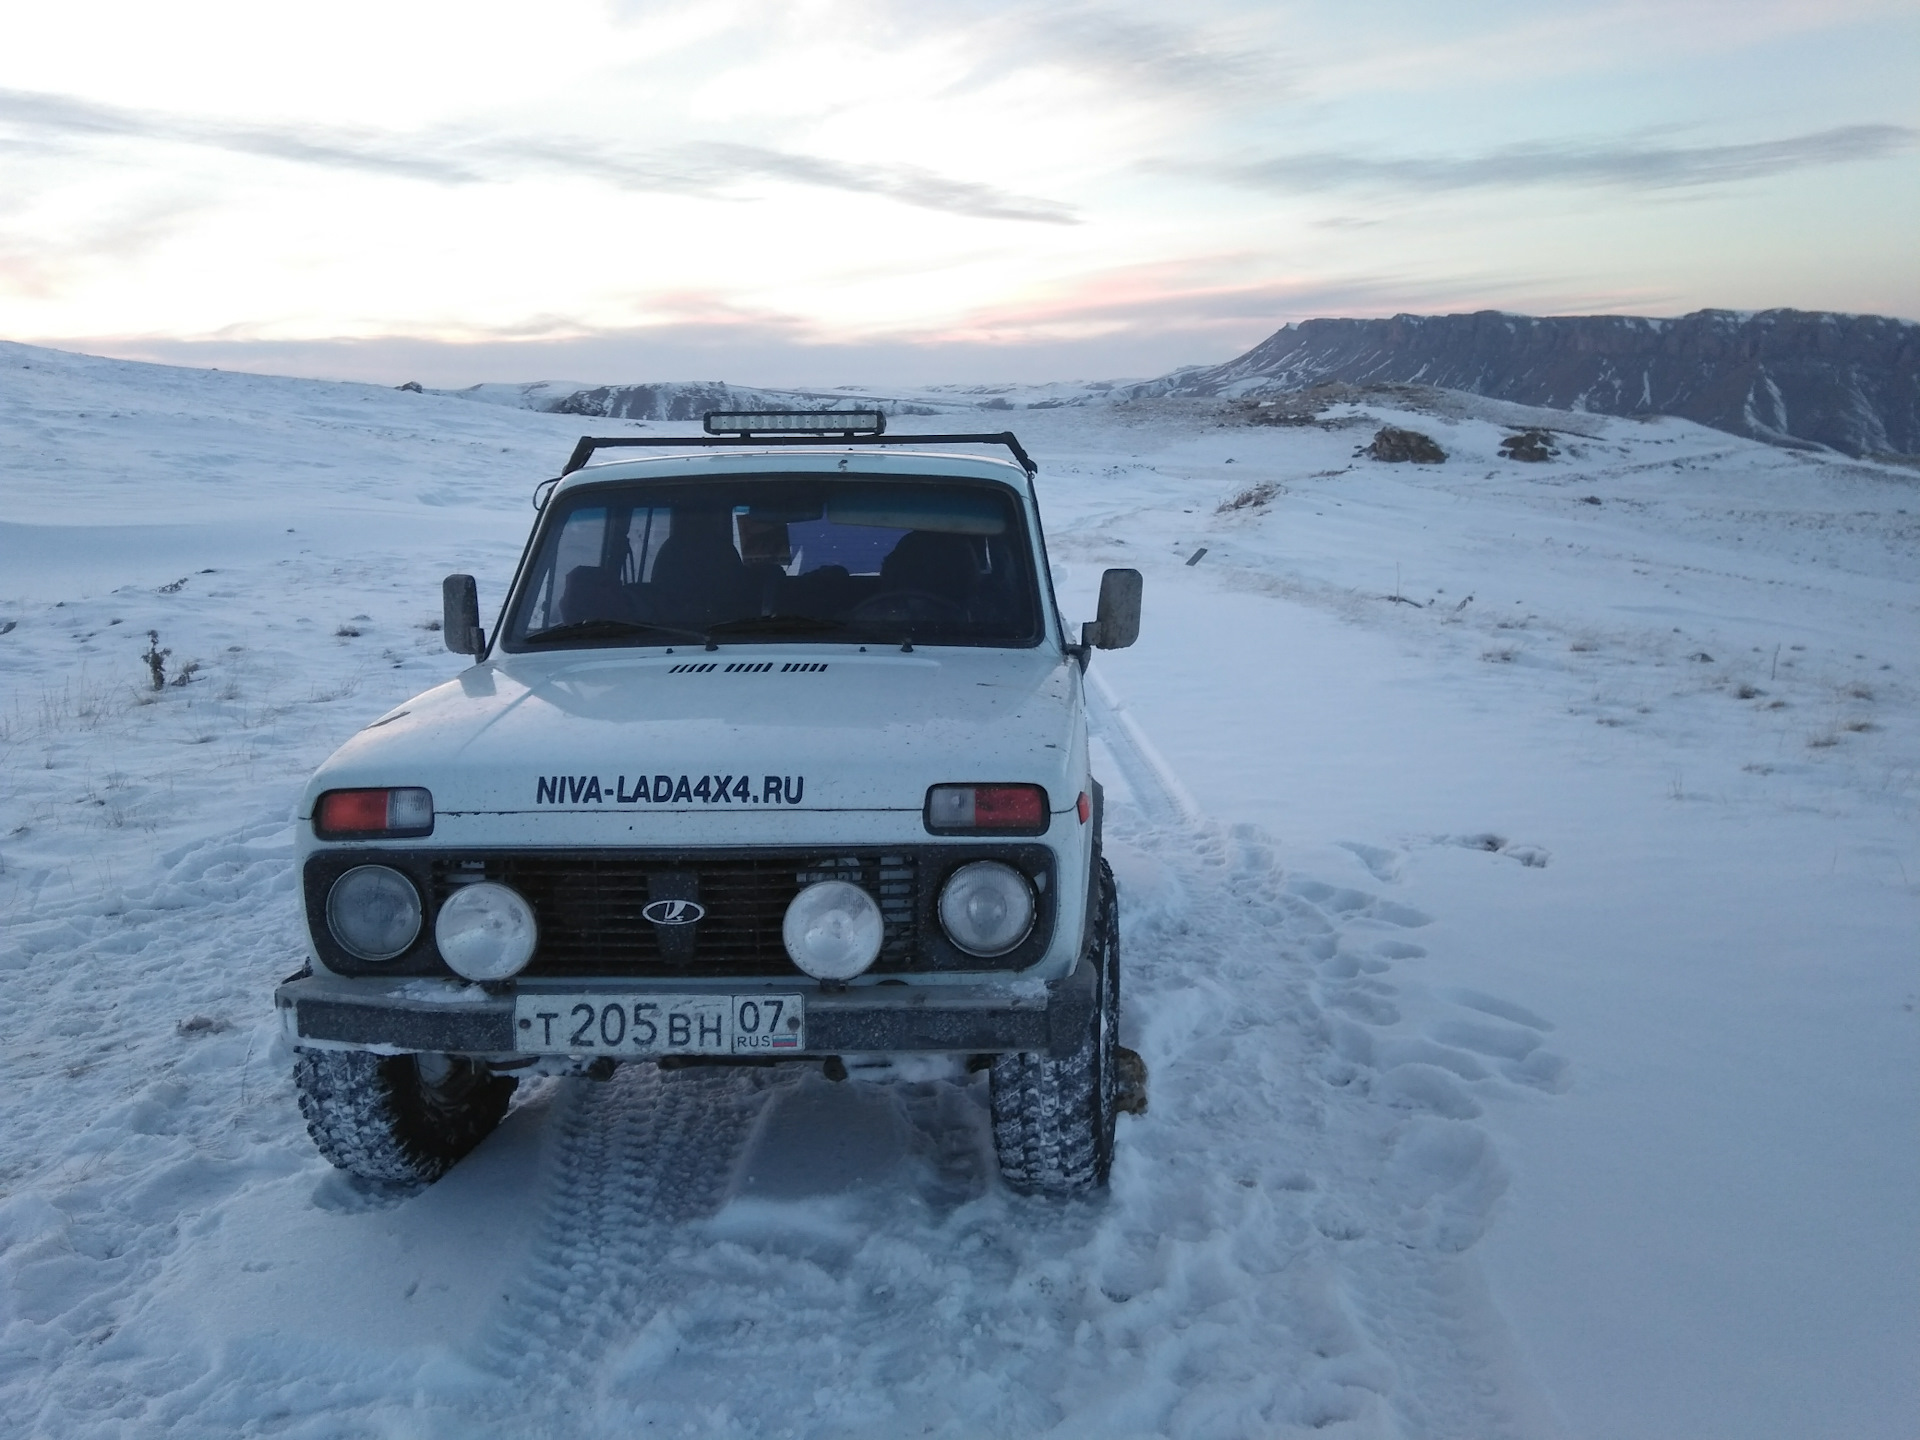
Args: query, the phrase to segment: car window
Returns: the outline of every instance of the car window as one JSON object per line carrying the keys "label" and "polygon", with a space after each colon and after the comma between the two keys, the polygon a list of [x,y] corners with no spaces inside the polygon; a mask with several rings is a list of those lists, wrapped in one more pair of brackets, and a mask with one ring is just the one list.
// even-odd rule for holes
{"label": "car window", "polygon": [[790,573],[804,573],[830,566],[841,566],[854,575],[877,576],[884,561],[908,532],[902,529],[840,525],[824,519],[816,521],[788,522],[785,528],[791,546]]}
{"label": "car window", "polygon": [[1028,646],[1042,638],[1042,612],[1022,508],[1013,490],[987,482],[808,475],[744,476],[690,483],[595,486],[556,500],[502,640],[508,651],[562,646],[659,645],[708,641],[802,642],[824,640]]}
{"label": "car window", "polygon": [[[565,575],[581,565],[599,565],[604,549],[607,514],[605,507],[588,507],[576,508],[567,514],[552,543],[554,562],[549,568],[549,575]],[[528,623],[535,628],[550,626],[557,620],[557,596],[550,581],[535,596]]]}

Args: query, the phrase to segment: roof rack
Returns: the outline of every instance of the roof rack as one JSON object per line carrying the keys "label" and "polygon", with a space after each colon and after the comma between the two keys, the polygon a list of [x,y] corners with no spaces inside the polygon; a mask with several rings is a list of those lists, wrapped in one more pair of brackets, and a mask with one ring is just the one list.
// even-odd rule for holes
{"label": "roof rack", "polygon": [[560,479],[581,469],[598,450],[621,448],[763,448],[797,446],[885,446],[965,443],[1004,446],[1010,451],[1031,480],[1037,473],[1037,465],[1011,431],[993,433],[888,435],[884,434],[847,435],[843,433],[706,435],[685,437],[653,436],[581,437],[562,471]]}

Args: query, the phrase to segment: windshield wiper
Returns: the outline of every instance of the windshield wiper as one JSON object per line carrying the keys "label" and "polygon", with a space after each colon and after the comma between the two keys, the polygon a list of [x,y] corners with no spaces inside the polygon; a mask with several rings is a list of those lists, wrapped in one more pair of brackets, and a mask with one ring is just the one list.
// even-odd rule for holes
{"label": "windshield wiper", "polygon": [[595,618],[552,626],[523,636],[521,643],[529,645],[551,644],[578,639],[618,638],[630,636],[660,635],[710,646],[712,642],[704,632],[659,624],[606,618]]}
{"label": "windshield wiper", "polygon": [[830,632],[850,631],[855,629],[844,622],[808,614],[788,612],[761,616],[748,616],[720,622],[712,626],[707,633],[713,637],[763,633],[774,635],[815,635]]}

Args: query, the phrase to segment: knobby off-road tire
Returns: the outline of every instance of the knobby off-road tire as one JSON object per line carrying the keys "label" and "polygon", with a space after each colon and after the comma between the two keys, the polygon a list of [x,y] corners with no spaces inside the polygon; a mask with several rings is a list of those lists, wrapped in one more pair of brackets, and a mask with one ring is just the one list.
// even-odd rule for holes
{"label": "knobby off-road tire", "polygon": [[451,1056],[379,1055],[360,1052],[310,1050],[299,1053],[294,1073],[300,1107],[317,1149],[334,1166],[363,1179],[387,1182],[430,1182],[439,1178],[499,1125],[517,1081],[493,1074],[470,1061]]}
{"label": "knobby off-road tire", "polygon": [[1105,1186],[1111,1165],[1116,1117],[1116,1057],[1119,1008],[1119,943],[1116,888],[1110,868],[1101,859],[1098,904],[1092,950],[1098,964],[1098,992],[1088,1031],[1071,1054],[1058,1060],[1047,1054],[1017,1053],[996,1057],[990,1072],[991,1113],[996,1153],[1003,1182],[1016,1193],[1058,1198],[1082,1195]]}

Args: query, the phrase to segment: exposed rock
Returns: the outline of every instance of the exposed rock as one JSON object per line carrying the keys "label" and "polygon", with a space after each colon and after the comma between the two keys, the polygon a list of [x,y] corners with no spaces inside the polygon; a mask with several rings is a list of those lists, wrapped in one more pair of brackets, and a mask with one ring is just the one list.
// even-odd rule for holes
{"label": "exposed rock", "polygon": [[1363,453],[1376,460],[1390,462],[1409,462],[1419,464],[1439,464],[1446,460],[1446,454],[1436,442],[1421,432],[1386,425],[1378,431]]}
{"label": "exposed rock", "polygon": [[802,391],[779,391],[737,386],[717,381],[598,386],[576,390],[534,406],[556,414],[652,421],[698,421],[709,411],[753,409],[880,409],[891,415],[932,415],[935,409],[886,398]]}
{"label": "exposed rock", "polygon": [[1779,444],[1828,446],[1852,455],[1920,455],[1920,325],[1901,319],[1779,309],[1752,313],[1708,309],[1674,319],[1604,316],[1535,318],[1492,311],[1432,317],[1401,315],[1386,320],[1318,319],[1288,325],[1242,356],[1221,366],[1191,368],[1122,392],[1134,398],[1165,394],[1263,400],[1339,382],[1361,385],[1413,382],[1547,408],[1638,416],[1667,414]]}
{"label": "exposed rock", "polygon": [[1557,446],[1553,443],[1552,432],[1541,429],[1529,429],[1504,438],[1499,446],[1502,456],[1511,460],[1526,462],[1545,462],[1559,453]]}
{"label": "exposed rock", "polygon": [[1268,505],[1281,490],[1277,481],[1262,481],[1220,503],[1216,510],[1219,515],[1245,509],[1261,509]]}
{"label": "exposed rock", "polygon": [[[776,402],[766,393],[715,382],[676,382],[672,383],[592,387],[571,393],[546,405],[551,413],[595,417],[664,421],[699,420],[707,411],[767,407]],[[785,402],[780,408],[800,408]]]}
{"label": "exposed rock", "polygon": [[1321,385],[1303,391],[1229,402],[1228,418],[1242,424],[1268,426],[1304,426],[1316,423],[1327,408],[1345,398],[1351,387],[1340,385]]}

